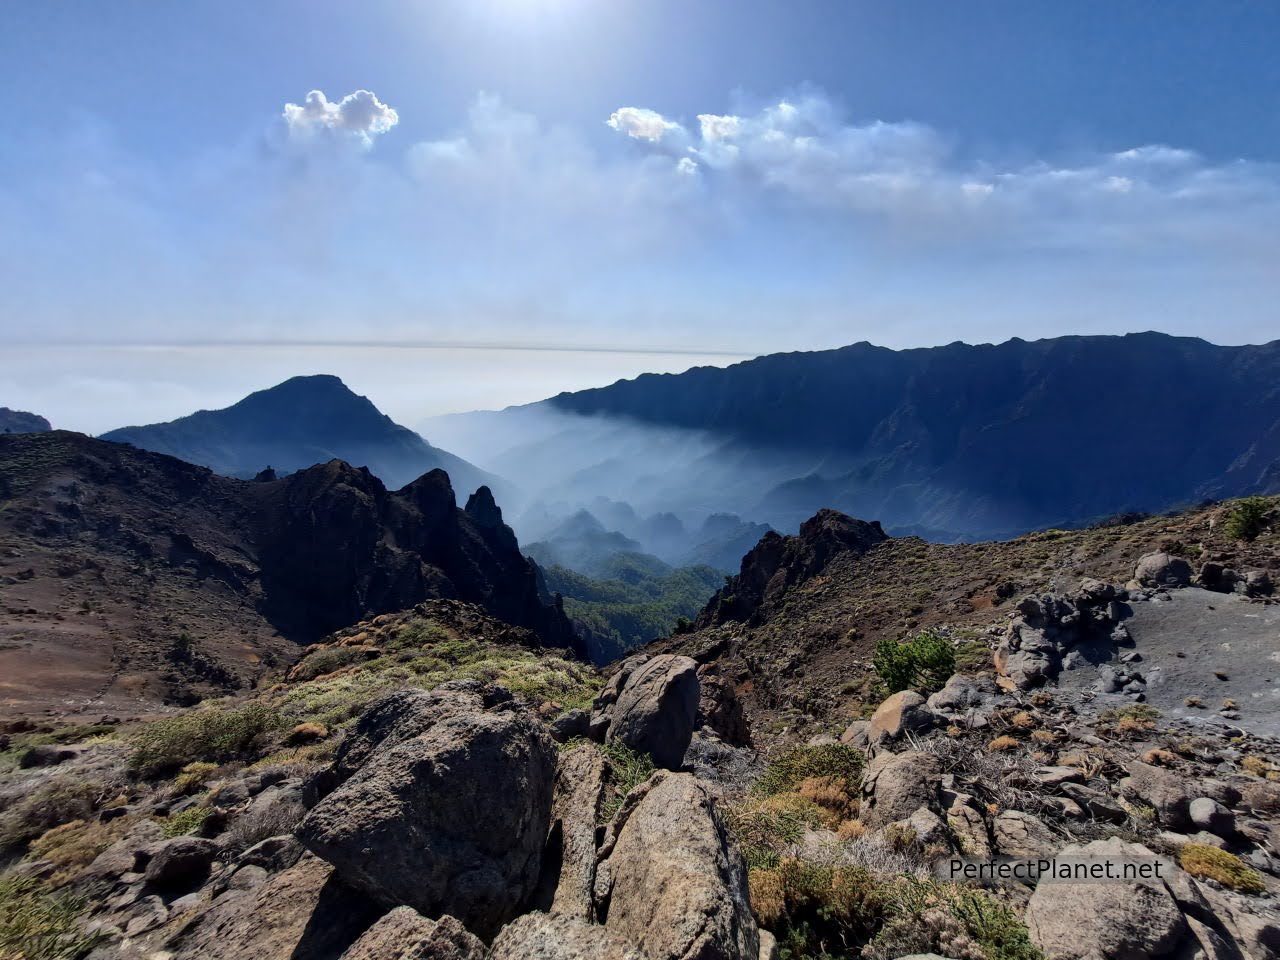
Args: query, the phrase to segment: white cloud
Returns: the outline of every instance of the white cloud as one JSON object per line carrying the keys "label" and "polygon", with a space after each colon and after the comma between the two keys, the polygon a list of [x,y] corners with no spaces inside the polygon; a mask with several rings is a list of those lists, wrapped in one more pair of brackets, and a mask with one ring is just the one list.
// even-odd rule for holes
{"label": "white cloud", "polygon": [[373,137],[385,133],[398,123],[399,117],[395,110],[379,100],[373,92],[361,89],[349,94],[337,102],[329,101],[321,90],[313,90],[308,93],[303,104],[285,103],[282,114],[290,133],[309,137],[320,131],[335,131],[353,136],[367,146],[371,144]]}
{"label": "white cloud", "polygon": [[670,153],[673,129],[682,135],[680,155],[722,178],[741,203],[751,203],[752,194],[779,193],[818,213],[854,217],[874,216],[917,227],[931,243],[980,232],[1016,242],[1051,243],[1114,240],[1168,236],[1184,242],[1212,222],[1215,230],[1252,229],[1261,206],[1280,215],[1280,171],[1266,164],[1246,162],[1215,167],[1193,152],[1165,145],[1144,145],[1059,166],[1045,161],[1008,164],[962,160],[945,135],[927,125],[905,121],[850,123],[827,97],[811,94],[778,101],[751,112],[699,114],[695,136],[650,109],[629,107],[612,114],[608,125],[662,153]]}
{"label": "white cloud", "polygon": [[607,122],[608,126],[634,139],[658,143],[676,136],[683,136],[684,130],[680,124],[666,119],[661,114],[649,109],[630,107],[623,107],[612,113]]}
{"label": "white cloud", "polygon": [[741,130],[742,122],[740,117],[729,115],[702,114],[697,116],[700,126],[700,132],[703,140],[710,142],[725,140],[733,137]]}

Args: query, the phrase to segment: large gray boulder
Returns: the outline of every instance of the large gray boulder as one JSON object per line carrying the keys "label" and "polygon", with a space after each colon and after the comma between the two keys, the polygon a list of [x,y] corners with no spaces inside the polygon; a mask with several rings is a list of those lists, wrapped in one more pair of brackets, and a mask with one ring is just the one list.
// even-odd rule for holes
{"label": "large gray boulder", "polygon": [[[494,935],[536,888],[549,821],[557,750],[541,724],[526,712],[501,701],[488,709],[478,700],[463,708],[440,709],[431,694],[423,694],[421,712],[400,704],[401,720],[366,750],[366,760],[311,810],[295,832],[305,846],[333,865],[341,879],[387,906],[409,905],[428,916],[450,913],[483,938]],[[354,751],[346,751],[338,763],[349,763]]]}
{"label": "large gray boulder", "polygon": [[604,926],[592,924],[570,916],[533,912],[522,915],[502,929],[492,943],[487,960],[646,960],[643,956],[612,935]]}
{"label": "large gray boulder", "polygon": [[1170,770],[1134,760],[1127,767],[1128,777],[1120,781],[1119,787],[1123,795],[1143,801],[1153,808],[1161,824],[1172,829],[1185,832],[1195,828],[1190,813],[1191,802],[1196,796],[1186,778]]}
{"label": "large gray boulder", "polygon": [[[382,912],[362,895],[333,880],[333,867],[311,854],[304,854],[296,864],[251,889],[231,889],[214,899],[208,908],[185,920],[165,943],[166,952],[176,960],[241,960],[245,958],[338,957]],[[156,956],[130,953],[121,956]]]}
{"label": "large gray boulder", "polygon": [[437,921],[426,918],[409,907],[398,907],[386,914],[368,930],[342,955],[341,960],[484,960],[485,954],[484,944],[466,930],[455,918],[446,915]]}
{"label": "large gray boulder", "polygon": [[591,919],[597,848],[597,827],[606,793],[607,762],[597,745],[587,743],[562,753],[556,773],[548,848],[544,858],[542,888],[538,901],[549,913],[569,915],[584,920]]}
{"label": "large gray boulder", "polygon": [[145,870],[145,880],[152,886],[158,888],[177,888],[194,886],[206,877],[218,852],[218,845],[212,840],[188,836],[181,836],[163,842],[155,847]]}
{"label": "large gray boulder", "polygon": [[[1151,878],[1109,882],[1050,882],[1042,877],[1028,903],[1025,919],[1033,942],[1043,950],[1048,960],[1136,960],[1171,956],[1191,933],[1175,898],[1163,880]],[[1153,859],[1155,854],[1144,846],[1114,838],[1064,848],[1058,856],[1106,859],[1113,861],[1138,858]]]}
{"label": "large gray boulder", "polygon": [[1185,560],[1162,551],[1147,554],[1141,557],[1135,566],[1134,579],[1146,586],[1182,587],[1191,584],[1193,572],[1189,563]]}
{"label": "large gray boulder", "polygon": [[860,819],[869,827],[878,827],[909,818],[920,806],[938,810],[940,802],[938,789],[941,775],[940,762],[936,756],[917,751],[905,751],[897,754],[882,752],[871,761],[864,772],[861,787],[862,802]]}
{"label": "large gray boulder", "polygon": [[998,850],[1006,856],[1029,859],[1050,855],[1058,847],[1058,841],[1043,821],[1031,814],[1016,810],[1006,810],[996,815],[992,821],[991,831]]}
{"label": "large gray boulder", "polygon": [[650,960],[735,960],[758,957],[759,932],[749,906],[746,864],[730,839],[708,789],[691,775],[659,771],[629,796],[602,847],[595,888],[597,914],[614,937],[633,946]]}
{"label": "large gray boulder", "polygon": [[656,766],[672,770],[679,769],[692,737],[699,705],[699,685],[696,662],[687,656],[659,655],[650,658],[629,672],[616,698],[608,710],[609,723],[606,737],[609,742],[620,742],[632,750],[651,755]]}

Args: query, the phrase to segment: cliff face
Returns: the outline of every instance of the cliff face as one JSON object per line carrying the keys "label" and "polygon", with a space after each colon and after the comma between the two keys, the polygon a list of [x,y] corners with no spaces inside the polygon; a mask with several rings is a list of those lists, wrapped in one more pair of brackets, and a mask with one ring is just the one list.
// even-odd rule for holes
{"label": "cliff face", "polygon": [[477,492],[467,510],[458,509],[447,474],[435,469],[398,491],[389,491],[371,472],[334,460],[280,479],[233,480],[173,458],[66,432],[0,436],[0,536],[7,548],[0,562],[0,601],[24,614],[0,629],[20,642],[0,653],[0,668],[7,676],[30,676],[46,697],[56,695],[59,682],[85,694],[103,683],[142,689],[144,697],[182,700],[244,685],[262,670],[295,657],[297,647],[364,618],[403,609],[427,599],[446,598],[475,603],[497,618],[533,631],[546,646],[572,647],[576,637],[562,611],[540,586],[538,570],[523,554],[487,488]]}
{"label": "cliff face", "polygon": [[867,522],[855,519],[833,510],[823,509],[802,524],[798,536],[783,536],[770,530],[743,559],[739,574],[729,579],[726,584],[709,602],[697,621],[697,626],[704,627],[731,621],[757,622],[792,588],[818,575],[835,556],[844,553],[862,554],[888,538],[877,521]]}

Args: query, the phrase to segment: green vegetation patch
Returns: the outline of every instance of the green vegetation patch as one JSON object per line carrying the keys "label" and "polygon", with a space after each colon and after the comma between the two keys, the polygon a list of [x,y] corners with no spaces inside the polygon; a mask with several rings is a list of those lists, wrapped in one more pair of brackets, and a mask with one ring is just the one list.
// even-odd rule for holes
{"label": "green vegetation patch", "polygon": [[941,689],[956,670],[956,652],[950,640],[933,631],[923,631],[902,642],[886,637],[877,642],[872,665],[890,694],[910,689],[926,695]]}
{"label": "green vegetation patch", "polygon": [[1211,879],[1230,889],[1249,894],[1260,894],[1265,892],[1265,884],[1260,874],[1248,866],[1236,855],[1205,844],[1189,843],[1183,846],[1178,854],[1179,865],[1194,877]]}
{"label": "green vegetation patch", "polygon": [[610,558],[602,572],[608,578],[593,578],[557,565],[544,569],[548,589],[563,595],[566,613],[584,636],[594,662],[602,664],[614,661],[633,648],[650,640],[671,634],[678,626],[696,615],[724,581],[723,575],[710,566],[697,566],[674,569],[645,556],[622,553]]}
{"label": "green vegetation patch", "polygon": [[1261,535],[1273,521],[1273,502],[1268,498],[1256,496],[1245,498],[1236,502],[1227,513],[1223,527],[1225,535],[1232,540],[1251,542]]}
{"label": "green vegetation patch", "polygon": [[85,900],[63,892],[54,891],[34,878],[0,874],[0,960],[79,960],[91,951],[102,939],[101,935],[85,935],[79,931],[78,919],[85,906]]}
{"label": "green vegetation patch", "polygon": [[134,750],[130,763],[142,776],[151,776],[178,769],[194,762],[224,762],[246,756],[262,745],[267,734],[279,728],[283,722],[280,712],[262,703],[252,702],[236,708],[203,707],[178,715],[151,722],[133,733],[131,740]]}
{"label": "green vegetation patch", "polygon": [[842,744],[807,745],[791,748],[769,762],[764,773],[754,786],[753,791],[762,797],[793,791],[809,778],[831,778],[856,797],[864,765],[864,755],[859,749]]}
{"label": "green vegetation patch", "polygon": [[626,797],[633,789],[648,779],[656,768],[649,754],[635,752],[617,740],[603,745],[601,749],[608,761],[607,787],[608,793],[601,807],[600,815],[603,823],[611,821],[621,808]]}

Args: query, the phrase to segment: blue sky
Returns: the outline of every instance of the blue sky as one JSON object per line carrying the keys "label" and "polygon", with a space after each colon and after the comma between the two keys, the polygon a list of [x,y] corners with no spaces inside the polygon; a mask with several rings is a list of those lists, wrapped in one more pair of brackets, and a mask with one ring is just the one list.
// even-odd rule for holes
{"label": "blue sky", "polygon": [[218,405],[295,372],[336,372],[405,423],[452,410],[519,402],[624,376],[776,350],[821,348],[864,339],[895,346],[1157,328],[1227,342],[1263,342],[1280,333],[1280,78],[1280,6],[1260,3],[918,2],[767,3],[648,0],[447,0],[317,4],[17,2],[0,9],[0,70],[8,130],[0,140],[0,335],[14,360],[0,369],[0,404],[36,409],[63,425],[92,431]]}

